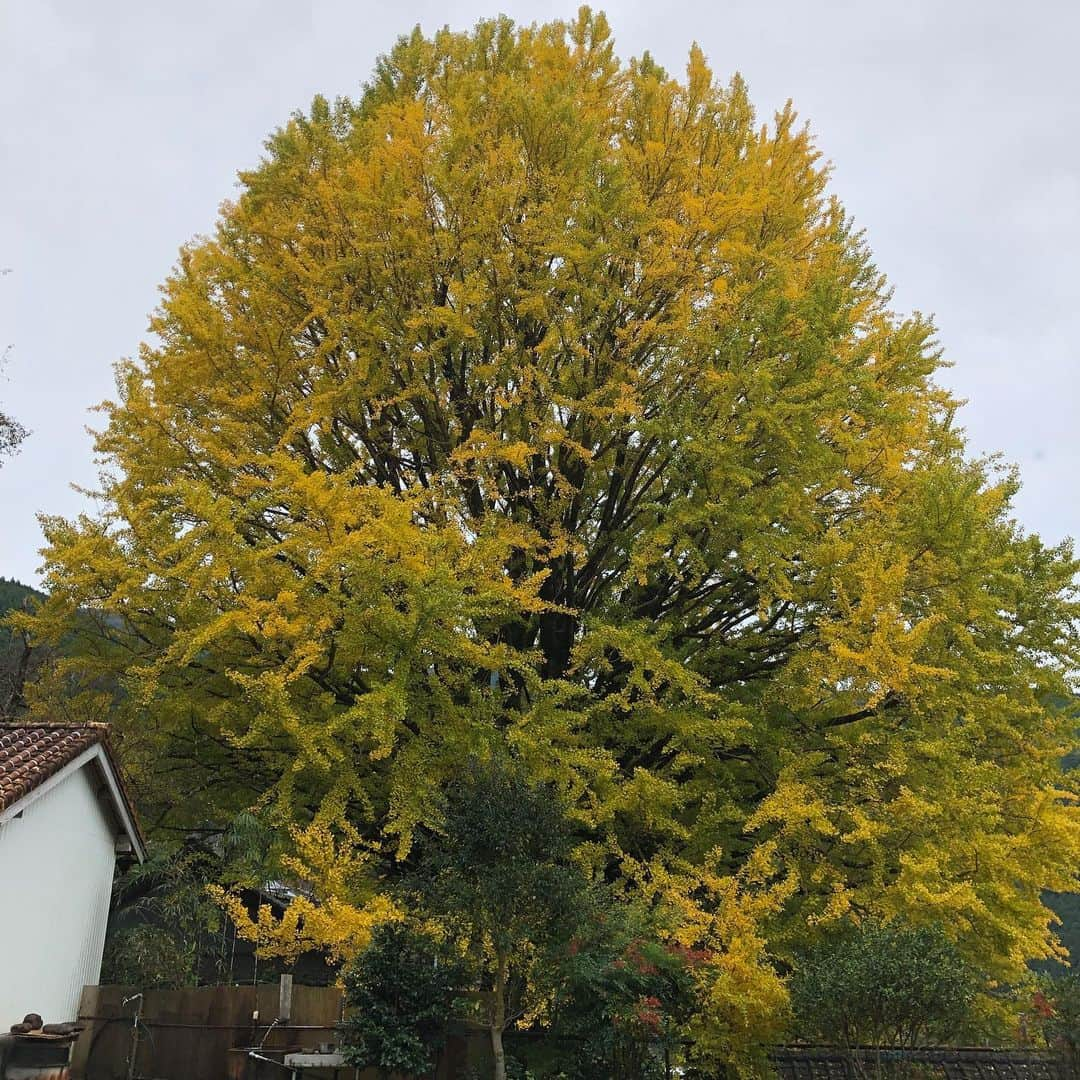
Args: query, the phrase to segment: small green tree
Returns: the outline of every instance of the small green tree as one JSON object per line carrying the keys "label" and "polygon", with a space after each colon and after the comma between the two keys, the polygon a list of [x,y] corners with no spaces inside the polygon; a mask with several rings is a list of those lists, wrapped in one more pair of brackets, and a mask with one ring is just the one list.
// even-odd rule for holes
{"label": "small green tree", "polygon": [[876,1051],[870,1058],[872,1070],[880,1075],[884,1048],[910,1048],[931,1041],[946,1041],[964,1024],[979,987],[978,977],[938,926],[915,927],[899,922],[868,921],[823,939],[800,957],[790,982],[792,1009],[798,1035],[839,1044],[849,1052],[856,1071],[866,1072],[866,1061],[853,1051],[861,1046]]}
{"label": "small green tree", "polygon": [[569,862],[572,838],[563,803],[549,787],[534,783],[519,763],[498,755],[489,761],[470,760],[446,789],[441,830],[424,833],[417,841],[415,870],[408,884],[425,910],[458,936],[469,952],[491,997],[487,1016],[495,1080],[505,1080],[507,1075],[502,1033],[529,1008],[530,965],[573,938],[583,910],[587,882]]}
{"label": "small green tree", "polygon": [[431,1074],[446,1040],[459,989],[465,977],[461,963],[434,938],[405,923],[384,924],[374,931],[370,944],[354,960],[345,974],[346,1003],[350,1013],[340,1029],[346,1061],[360,1068],[375,1067],[385,1075],[395,1071],[419,1077]]}
{"label": "small green tree", "polygon": [[552,1057],[558,1067],[552,1074],[568,1080],[594,1080],[599,1077],[616,1076],[623,1080],[650,1080],[668,1075],[668,1067],[679,1059],[684,1028],[696,1006],[693,969],[704,960],[704,954],[664,940],[657,913],[644,905],[621,902],[593,889],[590,907],[578,933],[561,956],[549,963],[552,985],[549,1010]]}

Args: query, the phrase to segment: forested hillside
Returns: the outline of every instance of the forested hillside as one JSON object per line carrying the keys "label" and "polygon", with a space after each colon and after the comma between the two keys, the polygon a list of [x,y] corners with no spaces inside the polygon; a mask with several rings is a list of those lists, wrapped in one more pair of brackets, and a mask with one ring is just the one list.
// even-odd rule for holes
{"label": "forested hillside", "polygon": [[21,634],[16,634],[2,622],[10,612],[22,609],[28,600],[44,599],[44,594],[13,579],[0,578],[0,716],[16,713],[22,704],[22,687],[30,669],[33,657],[28,645]]}
{"label": "forested hillside", "polygon": [[[26,598],[30,597],[39,599],[43,598],[43,594],[29,586],[23,584],[17,580],[4,577],[0,577],[0,617],[5,616],[10,610],[21,606]],[[10,633],[5,627],[0,627],[0,633],[5,641],[10,640]]]}

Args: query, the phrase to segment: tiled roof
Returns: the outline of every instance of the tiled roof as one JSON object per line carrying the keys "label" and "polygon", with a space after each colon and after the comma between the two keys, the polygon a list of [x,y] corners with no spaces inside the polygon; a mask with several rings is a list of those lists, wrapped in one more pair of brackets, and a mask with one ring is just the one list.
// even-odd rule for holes
{"label": "tiled roof", "polygon": [[29,724],[6,721],[0,718],[0,814],[8,810],[92,747],[100,745],[104,761],[98,759],[122,825],[133,845],[137,857],[141,862],[145,856],[145,841],[121,772],[111,751],[108,738],[109,726],[103,723],[66,724],[62,723]]}
{"label": "tiled roof", "polygon": [[0,722],[0,811],[20,800],[94,744],[104,741],[108,728],[103,724],[63,725],[28,725]]}
{"label": "tiled roof", "polygon": [[33,725],[0,721],[0,812],[12,806],[95,744],[102,743],[108,755],[107,733],[109,725],[98,723]]}

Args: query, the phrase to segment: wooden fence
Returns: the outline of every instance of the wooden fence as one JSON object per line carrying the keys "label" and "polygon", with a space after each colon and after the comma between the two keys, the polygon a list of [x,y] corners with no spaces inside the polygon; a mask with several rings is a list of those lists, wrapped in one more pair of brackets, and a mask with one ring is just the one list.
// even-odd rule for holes
{"label": "wooden fence", "polygon": [[[244,1048],[262,1046],[269,1056],[279,1056],[285,1051],[318,1049],[322,1044],[337,1042],[336,1027],[342,1015],[342,990],[334,987],[292,986],[287,999],[278,985],[226,986],[168,990],[146,990],[142,997],[137,1040],[134,1021],[138,1000],[127,1000],[140,993],[136,987],[88,986],[83,990],[79,1020],[87,1025],[73,1049],[72,1080],[126,1080],[133,1045],[135,1049],[135,1076],[160,1080],[220,1080],[287,1075],[278,1067],[252,1064]],[[456,1075],[464,1054],[463,1040],[455,1040],[444,1055],[438,1073],[439,1080],[450,1080]],[[343,1069],[342,1075],[367,1080],[377,1074]],[[289,1022],[267,1027],[285,1011]]]}
{"label": "wooden fence", "polygon": [[1073,1074],[1064,1059],[1048,1051],[980,1048],[925,1047],[908,1050],[884,1050],[879,1053],[871,1049],[855,1048],[848,1054],[836,1047],[791,1046],[775,1048],[769,1056],[779,1080],[859,1080],[861,1076],[876,1075],[878,1064],[887,1076],[917,1076],[922,1080],[1064,1080]]}
{"label": "wooden fence", "polygon": [[[142,996],[137,1040],[135,1034],[136,987],[85,987],[80,1006],[80,1020],[87,1025],[73,1050],[72,1080],[126,1080],[133,1046],[135,1050],[135,1077],[164,1080],[277,1080],[286,1075],[280,1066],[251,1064],[245,1048],[261,1045],[269,1057],[335,1042],[344,999],[340,988],[293,985],[288,995],[277,985],[204,987],[178,990],[147,990]],[[922,1080],[1080,1080],[1071,1063],[1049,1052],[967,1048],[922,1048],[906,1051],[883,1051],[881,1073],[892,1078],[908,1076]],[[878,1074],[876,1052],[858,1049],[848,1054],[835,1047],[790,1046],[774,1048],[768,1055],[778,1080],[857,1080]],[[487,1040],[475,1031],[453,1035],[440,1060],[435,1080],[457,1080],[470,1064],[480,1065],[482,1076]],[[373,1069],[357,1073],[342,1069],[342,1077],[377,1080]],[[269,1025],[283,1013],[289,1022]]]}

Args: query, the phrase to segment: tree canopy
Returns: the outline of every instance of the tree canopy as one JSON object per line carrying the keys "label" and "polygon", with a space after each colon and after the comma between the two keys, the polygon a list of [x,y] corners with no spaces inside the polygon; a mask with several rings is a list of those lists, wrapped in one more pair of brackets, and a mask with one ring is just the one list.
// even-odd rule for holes
{"label": "tree canopy", "polygon": [[26,436],[26,429],[10,415],[0,412],[0,460],[15,452]]}
{"label": "tree canopy", "polygon": [[[28,433],[24,426],[8,413],[0,410],[0,461],[16,452]],[[11,347],[7,346],[0,354],[0,369],[7,360]],[[5,276],[10,273],[10,269],[0,269],[0,276]]]}
{"label": "tree canopy", "polygon": [[673,906],[687,946],[710,939],[712,1001],[780,1002],[773,966],[847,914],[944,921],[963,949],[1005,979],[1055,948],[1041,889],[1072,889],[1080,848],[1074,789],[1058,767],[1074,733],[1063,710],[1077,656],[1075,562],[1069,546],[1048,547],[1013,521],[1014,474],[967,454],[951,397],[933,381],[942,359],[929,319],[897,314],[864,239],[829,188],[829,170],[790,106],[759,124],[742,81],[717,82],[696,46],[679,80],[648,56],[618,61],[604,16],[584,10],[574,20],[520,28],[505,19],[397,42],[355,101],[319,99],[275,133],[210,235],[184,247],[138,358],[122,362],[96,447],[105,464],[98,515],[45,522],[48,601],[31,622],[42,638],[69,633],[77,609],[100,612],[98,642],[63,667],[65,680],[120,673],[117,719],[133,769],[170,781],[150,784],[164,820],[187,827],[257,804],[308,853],[320,845],[338,885],[366,898],[409,852],[417,828],[439,826],[442,791],[464,760],[505,749],[572,809],[583,870]]}

